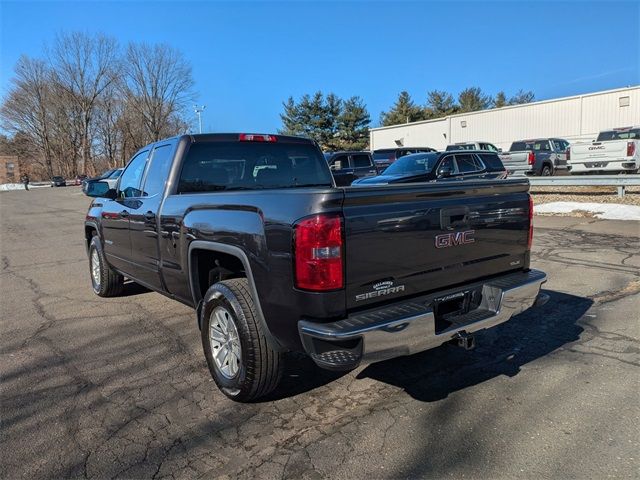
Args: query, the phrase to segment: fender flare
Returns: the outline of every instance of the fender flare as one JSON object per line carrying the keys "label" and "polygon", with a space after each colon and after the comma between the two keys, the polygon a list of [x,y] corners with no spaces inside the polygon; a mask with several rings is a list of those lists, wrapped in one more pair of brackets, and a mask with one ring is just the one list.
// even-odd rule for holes
{"label": "fender flare", "polygon": [[[101,243],[102,243],[102,239],[101,237],[100,230],[97,223],[92,221],[85,221],[85,227],[91,227],[95,230],[98,237]],[[85,237],[85,247],[87,251],[87,255],[89,251],[89,243]]]}
{"label": "fender flare", "polygon": [[197,313],[198,325],[200,328],[200,314],[202,307],[203,299],[198,299],[196,294],[194,274],[192,263],[192,254],[193,250],[207,250],[232,255],[242,262],[244,268],[246,273],[250,291],[255,304],[258,320],[261,324],[270,348],[280,352],[285,350],[271,332],[266,321],[262,310],[249,260],[245,252],[240,248],[236,246],[209,241],[195,240],[190,243],[188,251],[188,269],[189,287]]}

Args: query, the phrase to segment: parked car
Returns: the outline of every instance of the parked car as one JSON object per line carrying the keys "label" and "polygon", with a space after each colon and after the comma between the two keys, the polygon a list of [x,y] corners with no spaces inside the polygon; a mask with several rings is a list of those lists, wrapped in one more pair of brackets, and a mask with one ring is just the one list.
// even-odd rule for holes
{"label": "parked car", "polygon": [[496,147],[492,144],[487,142],[461,142],[446,146],[446,151],[463,150],[479,150],[495,152],[501,152],[502,150]]}
{"label": "parked car", "polygon": [[81,185],[88,177],[88,176],[84,174],[80,174],[76,176],[75,181],[75,185]]}
{"label": "parked car", "polygon": [[406,155],[423,152],[424,153],[431,152],[435,152],[436,150],[430,147],[400,147],[396,148],[391,148],[377,149],[373,151],[373,159],[377,169],[381,172],[383,170],[398,159]]}
{"label": "parked car", "polygon": [[568,152],[568,161],[571,174],[577,174],[593,172],[626,173],[637,173],[640,169],[640,127],[628,127],[609,130],[600,132],[596,140],[590,144],[573,144]]}
{"label": "parked car", "polygon": [[216,383],[228,398],[245,402],[267,394],[275,388],[283,371],[283,351],[305,351],[320,368],[350,370],[361,364],[419,352],[453,340],[468,348],[473,344],[473,332],[494,326],[549,297],[538,296],[546,274],[530,268],[533,208],[526,178],[421,184],[379,185],[364,188],[336,187],[325,159],[316,144],[307,138],[256,134],[205,134],[169,138],[144,147],[131,159],[113,190],[105,180],[92,183],[88,195],[96,197],[86,215],[84,226],[93,292],[102,297],[119,295],[125,277],[196,309],[206,361]]}
{"label": "parked car", "polygon": [[118,179],[123,172],[124,168],[117,168],[108,170],[99,176],[94,178],[89,179],[85,179],[82,184],[82,190],[86,194],[89,187],[89,184],[94,183],[98,181],[104,181],[108,183],[111,188],[115,188],[116,183]]}
{"label": "parked car", "polygon": [[51,180],[51,187],[62,187],[66,186],[66,180],[61,176],[53,176]]}
{"label": "parked car", "polygon": [[453,152],[418,153],[405,156],[393,163],[379,176],[360,179],[353,182],[354,186],[381,184],[393,184],[453,180],[484,179],[495,179],[506,178],[507,174],[505,169],[496,153],[484,151],[468,151],[464,150]]}
{"label": "parked car", "polygon": [[375,176],[378,172],[375,166],[370,152],[366,151],[340,151],[336,152],[328,152],[323,154],[329,166],[334,179],[337,186],[348,186],[356,179],[361,178]]}
{"label": "parked car", "polygon": [[567,150],[569,146],[569,142],[563,139],[557,138],[541,138],[543,139],[523,140],[513,142],[509,152],[499,154],[503,164],[511,175],[521,175],[550,176],[555,174],[559,170],[567,170]]}

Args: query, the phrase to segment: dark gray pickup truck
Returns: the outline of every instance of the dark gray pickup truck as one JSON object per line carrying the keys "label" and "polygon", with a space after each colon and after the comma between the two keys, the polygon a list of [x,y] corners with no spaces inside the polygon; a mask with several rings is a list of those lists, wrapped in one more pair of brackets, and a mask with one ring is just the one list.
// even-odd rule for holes
{"label": "dark gray pickup truck", "polygon": [[544,299],[539,293],[546,274],[529,268],[532,233],[532,208],[527,179],[512,179],[382,185],[337,188],[318,146],[308,139],[275,135],[239,134],[207,134],[170,138],[145,147],[132,158],[113,190],[105,182],[92,183],[87,193],[94,198],[86,216],[85,232],[93,290],[102,297],[119,295],[125,277],[196,309],[204,351],[212,376],[223,392],[236,401],[247,401],[267,394],[278,385],[285,351],[305,351],[319,366],[331,369],[352,369],[360,364],[415,353],[452,340],[470,348],[473,332],[495,326]]}

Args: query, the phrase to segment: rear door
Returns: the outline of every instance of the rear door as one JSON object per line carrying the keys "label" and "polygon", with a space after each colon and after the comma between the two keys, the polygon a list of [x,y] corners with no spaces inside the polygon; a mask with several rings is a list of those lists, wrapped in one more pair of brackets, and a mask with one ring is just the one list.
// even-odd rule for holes
{"label": "rear door", "polygon": [[133,264],[133,270],[132,275],[138,280],[153,288],[161,288],[161,282],[159,264],[158,237],[158,224],[157,215],[162,200],[166,182],[175,151],[176,140],[156,144],[149,157],[140,196],[130,205],[129,225],[131,245],[131,260]]}
{"label": "rear door", "polygon": [[104,251],[110,264],[125,273],[132,273],[131,254],[131,244],[129,230],[129,218],[132,206],[136,205],[136,199],[140,193],[140,185],[149,151],[146,149],[139,152],[133,157],[120,177],[118,185],[118,199],[103,203],[101,218],[101,223],[104,242]]}
{"label": "rear door", "polygon": [[350,155],[350,162],[355,178],[361,178],[373,176],[377,175],[377,171],[372,162],[370,155],[363,153],[355,153]]}
{"label": "rear door", "polygon": [[[527,249],[529,218],[528,182],[524,179],[438,182],[423,184],[346,189],[344,202],[345,234],[346,295],[348,308],[357,308],[414,294],[435,290],[504,272],[528,267],[528,254]],[[376,294],[382,289],[391,294]]]}

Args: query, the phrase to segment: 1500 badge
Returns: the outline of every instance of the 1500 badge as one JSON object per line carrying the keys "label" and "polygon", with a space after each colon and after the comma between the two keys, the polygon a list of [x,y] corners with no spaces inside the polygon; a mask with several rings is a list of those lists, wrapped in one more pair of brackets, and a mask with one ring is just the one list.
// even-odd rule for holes
{"label": "1500 badge", "polygon": [[373,298],[401,292],[405,291],[405,286],[403,285],[394,286],[394,281],[383,281],[373,285],[374,290],[366,293],[360,294],[355,297],[356,302]]}

